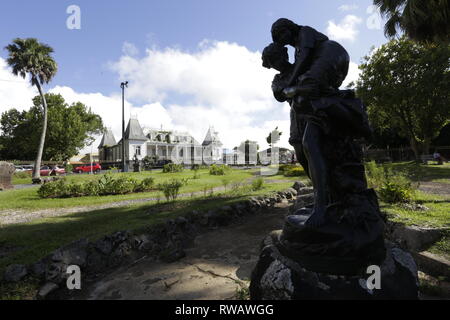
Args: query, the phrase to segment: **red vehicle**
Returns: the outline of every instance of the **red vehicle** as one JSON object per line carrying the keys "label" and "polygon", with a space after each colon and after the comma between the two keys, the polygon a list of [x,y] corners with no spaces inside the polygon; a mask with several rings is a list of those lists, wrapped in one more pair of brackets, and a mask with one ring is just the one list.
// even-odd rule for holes
{"label": "red vehicle", "polygon": [[96,163],[93,163],[92,166],[89,164],[75,167],[73,170],[73,172],[78,173],[89,172],[93,172],[98,173],[101,171],[101,167],[100,164]]}
{"label": "red vehicle", "polygon": [[53,166],[42,166],[40,169],[40,175],[43,176],[50,176],[61,175],[66,173],[65,169],[63,167]]}

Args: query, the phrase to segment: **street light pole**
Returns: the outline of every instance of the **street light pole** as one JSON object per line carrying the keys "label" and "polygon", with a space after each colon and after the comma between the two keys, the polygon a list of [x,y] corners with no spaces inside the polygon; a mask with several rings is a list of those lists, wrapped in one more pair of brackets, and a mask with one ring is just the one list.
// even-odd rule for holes
{"label": "street light pole", "polygon": [[125,122],[124,103],[124,95],[125,87],[128,87],[128,81],[126,81],[121,83],[122,93],[122,172],[128,172],[126,165],[125,154]]}

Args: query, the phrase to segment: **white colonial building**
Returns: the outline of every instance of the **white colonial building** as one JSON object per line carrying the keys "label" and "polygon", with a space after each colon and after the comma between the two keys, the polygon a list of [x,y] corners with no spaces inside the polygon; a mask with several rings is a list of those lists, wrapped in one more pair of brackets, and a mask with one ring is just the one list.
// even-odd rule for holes
{"label": "white colonial building", "polygon": [[[128,163],[132,162],[136,157],[139,161],[148,156],[158,160],[171,161],[175,163],[194,164],[205,164],[218,163],[222,161],[222,144],[218,137],[218,133],[210,126],[204,140],[201,144],[197,141],[188,133],[169,130],[155,129],[146,129],[142,128],[138,120],[131,117],[125,132],[125,158]],[[122,161],[122,139],[117,143],[111,130],[107,129],[103,136],[101,143],[98,147],[100,162],[107,162],[112,163]]]}

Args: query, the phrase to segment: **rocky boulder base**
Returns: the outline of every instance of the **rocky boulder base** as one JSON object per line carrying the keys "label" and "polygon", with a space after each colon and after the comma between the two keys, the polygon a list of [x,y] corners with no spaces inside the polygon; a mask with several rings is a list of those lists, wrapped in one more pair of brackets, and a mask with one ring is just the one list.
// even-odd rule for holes
{"label": "rocky boulder base", "polygon": [[381,273],[381,289],[374,289],[370,290],[367,286],[367,279],[372,274],[365,274],[350,276],[323,274],[308,270],[302,267],[294,261],[281,254],[277,247],[281,230],[274,232],[264,239],[259,260],[252,274],[250,289],[251,300],[285,300],[310,299],[418,299],[418,274],[416,265],[411,255],[389,242],[386,242],[386,258],[380,267]]}

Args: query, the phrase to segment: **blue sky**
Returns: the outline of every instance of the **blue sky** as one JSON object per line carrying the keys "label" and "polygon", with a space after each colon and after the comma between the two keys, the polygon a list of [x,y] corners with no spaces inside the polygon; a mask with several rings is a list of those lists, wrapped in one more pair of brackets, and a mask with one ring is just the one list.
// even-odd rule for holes
{"label": "blue sky", "polygon": [[[156,54],[164,53],[166,58],[175,59],[167,53],[168,48],[176,53],[177,60],[182,54],[185,60],[193,55],[200,62],[203,58],[196,55],[200,52],[215,54],[219,49],[226,51],[229,46],[217,46],[213,43],[235,44],[247,50],[249,55],[259,53],[270,41],[270,25],[279,17],[289,18],[299,24],[311,26],[337,40],[347,48],[353,63],[359,63],[362,57],[368,53],[371,46],[378,46],[386,42],[382,28],[368,28],[367,21],[371,16],[366,9],[372,4],[372,0],[283,0],[279,1],[259,0],[159,0],[145,1],[141,0],[125,1],[106,0],[36,1],[16,0],[2,3],[0,14],[0,47],[5,47],[14,37],[35,37],[53,47],[59,67],[58,74],[46,89],[61,92],[62,88],[73,91],[74,98],[81,99],[82,95],[99,94],[107,98],[116,97],[120,92],[119,83],[126,76],[135,90],[131,90],[128,100],[134,113],[138,114],[141,106],[158,104],[159,111],[189,108],[204,108],[208,110],[214,108],[213,103],[193,93],[195,88],[187,90],[177,89],[172,83],[148,96],[137,91],[151,90],[155,85],[147,87],[141,83],[148,79],[143,76],[135,79],[131,71],[138,73],[151,65],[145,58],[154,58]],[[256,127],[255,120],[267,127],[274,121],[284,121],[282,127],[287,128],[286,106],[282,116],[271,117],[272,112],[264,111],[264,117],[255,109],[247,115],[249,128]],[[69,30],[66,26],[67,15],[66,10],[69,5],[78,5],[81,10],[81,30]],[[201,128],[190,128],[175,121],[169,112],[166,116],[172,118],[166,122],[176,128],[203,132],[206,124],[202,123]],[[0,91],[0,111],[5,110],[6,93],[2,96]],[[254,72],[268,75],[267,70],[253,68]],[[6,59],[6,50],[0,50],[0,58]],[[198,45],[205,39],[210,40],[208,44]],[[0,71],[0,80],[8,80]],[[222,130],[233,130],[232,126],[226,126]],[[211,79],[222,76],[216,72]],[[215,120],[210,125],[220,126]],[[153,50],[151,54],[146,51],[147,47]],[[266,88],[270,91],[270,80]],[[204,85],[201,90],[209,90]],[[107,126],[116,127],[111,122]],[[243,98],[249,93],[244,91]],[[259,96],[255,101],[262,101]],[[200,81],[194,77],[192,81]],[[164,70],[159,74],[164,76]]]}

